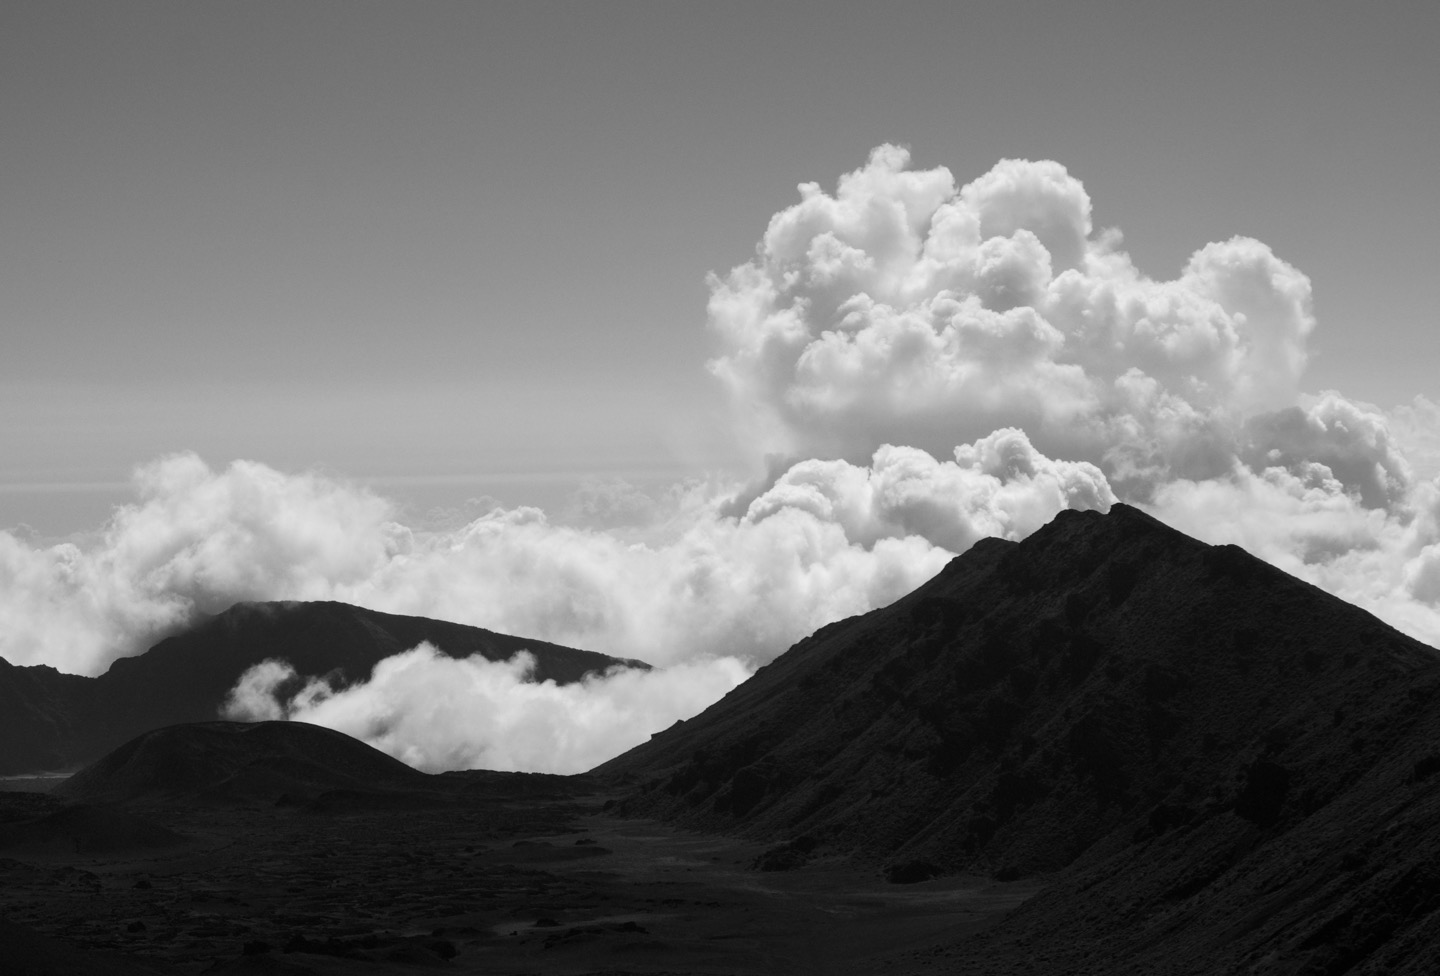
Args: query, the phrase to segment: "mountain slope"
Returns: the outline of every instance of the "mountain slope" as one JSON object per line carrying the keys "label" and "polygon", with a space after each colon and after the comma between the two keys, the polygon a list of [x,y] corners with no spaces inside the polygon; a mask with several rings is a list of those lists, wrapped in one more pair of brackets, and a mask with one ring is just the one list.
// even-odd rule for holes
{"label": "mountain slope", "polygon": [[384,613],[334,602],[242,603],[156,645],[142,655],[119,659],[97,679],[66,675],[44,667],[14,667],[0,660],[0,774],[77,765],[94,759],[143,732],[170,725],[213,720],[230,689],[247,668],[271,657],[287,660],[301,676],[330,676],[338,686],[366,680],[377,662],[427,641],[454,658],[478,654],[490,660],[505,660],[524,649],[536,657],[535,679],[569,683],[614,666],[647,668],[644,663],[443,621]]}
{"label": "mountain slope", "polygon": [[[739,826],[756,834],[823,833],[842,845],[875,853],[923,856],[951,868],[980,864],[1021,874],[1060,867],[1134,816],[1164,806],[1157,819],[1182,818],[1208,805],[1232,804],[1265,824],[1300,815],[1370,766],[1395,733],[1413,721],[1412,695],[1428,693],[1440,676],[1435,652],[1359,610],[1230,546],[1207,547],[1124,505],[1108,514],[1067,512],[1023,543],[983,541],[914,593],[885,609],[824,628],[783,655],[711,709],[601,767],[646,781],[631,807],[713,827]],[[1363,731],[1379,722],[1388,735],[1366,738]],[[1235,785],[1255,781],[1253,797]]]}
{"label": "mountain slope", "polygon": [[[1182,972],[1230,972],[1167,954],[1208,917],[1209,952],[1278,951],[1328,971],[1345,960],[1381,958],[1392,941],[1435,925],[1440,899],[1432,865],[1440,845],[1440,668],[1436,652],[1361,611],[1232,547],[1203,545],[1124,505],[1107,514],[1067,512],[1024,542],[983,541],[914,593],[887,608],[831,625],[800,643],[710,709],[599,768],[630,786],[622,811],[763,838],[795,838],[872,857],[914,880],[935,871],[984,870],[1003,878],[1062,871],[1045,894],[996,931],[984,952],[1001,952],[1006,938],[1054,942],[1062,930],[1076,972],[1087,966],[1077,946],[1095,946],[1096,972],[1110,971],[1140,918],[1165,920],[1174,930],[1150,929],[1162,962]],[[1292,913],[1298,896],[1324,890],[1342,861],[1348,871],[1370,871],[1382,909],[1333,892],[1319,917]],[[1391,933],[1367,945],[1362,931]]]}
{"label": "mountain slope", "polygon": [[20,667],[0,658],[0,775],[61,768],[71,763],[72,743],[84,734],[85,717],[93,712],[92,691],[95,679],[63,673],[49,666]]}

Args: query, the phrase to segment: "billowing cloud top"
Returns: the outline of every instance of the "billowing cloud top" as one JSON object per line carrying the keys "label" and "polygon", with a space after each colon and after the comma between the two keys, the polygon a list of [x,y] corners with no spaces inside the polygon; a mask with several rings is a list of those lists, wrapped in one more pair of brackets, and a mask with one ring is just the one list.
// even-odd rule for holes
{"label": "billowing cloud top", "polygon": [[1309,280],[1259,242],[1241,237],[1202,248],[1173,282],[1140,275],[1111,233],[1093,234],[1090,198],[1059,163],[1007,160],[958,191],[949,170],[909,171],[906,150],[882,145],[863,168],[841,178],[834,197],[804,183],[800,202],[773,217],[754,260],[712,280],[709,322],[723,349],[710,365],[770,450],[791,455],[854,456],[884,442],[914,444],[939,452],[1007,425],[1022,428],[1045,453],[1096,462],[1134,491],[1175,478],[1223,475],[1236,454],[1244,416],[1293,404],[1312,327]]}

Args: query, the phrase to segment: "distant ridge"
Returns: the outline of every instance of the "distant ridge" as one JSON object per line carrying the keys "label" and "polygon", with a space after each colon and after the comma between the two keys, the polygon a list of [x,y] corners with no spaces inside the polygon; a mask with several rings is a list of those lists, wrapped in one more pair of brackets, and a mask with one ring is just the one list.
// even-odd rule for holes
{"label": "distant ridge", "polygon": [[1148,973],[1305,972],[1440,972],[1440,704],[1440,655],[1372,616],[1231,546],[1206,546],[1125,505],[1104,513],[1067,511],[1023,542],[982,541],[913,593],[889,607],[821,628],[710,708],[597,769],[628,787],[620,811],[778,841],[776,866],[793,866],[815,853],[844,849],[872,858],[899,882],[977,869],[1003,879],[1048,875],[1045,891],[978,943],[959,944],[934,962],[938,968],[995,965],[1002,955],[1047,947],[1047,972]]}
{"label": "distant ridge", "polygon": [[118,659],[104,675],[92,678],[64,674],[46,666],[18,667],[0,659],[0,775],[67,768],[87,763],[143,732],[165,726],[215,720],[226,696],[246,669],[268,658],[283,658],[302,675],[331,677],[342,686],[365,680],[379,661],[427,641],[455,659],[478,654],[490,660],[507,660],[523,649],[535,656],[535,680],[565,684],[613,667],[649,668],[644,663],[449,622],[379,612],[336,602],[240,603],[156,645],[140,656]]}
{"label": "distant ridge", "polygon": [[69,802],[124,802],[139,799],[275,799],[282,796],[307,797],[331,790],[422,790],[433,778],[343,733],[300,722],[235,723],[218,721],[172,726],[147,732],[117,748],[57,786],[52,795]]}

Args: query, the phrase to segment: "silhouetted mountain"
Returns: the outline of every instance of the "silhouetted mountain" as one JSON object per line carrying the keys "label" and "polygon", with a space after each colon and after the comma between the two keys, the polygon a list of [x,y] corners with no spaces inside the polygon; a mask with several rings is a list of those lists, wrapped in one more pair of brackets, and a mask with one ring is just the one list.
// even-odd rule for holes
{"label": "silhouetted mountain", "polygon": [[63,673],[49,666],[19,667],[0,657],[0,774],[62,768],[73,763],[71,756],[76,742],[85,736],[84,727],[93,708],[92,689],[96,679]]}
{"label": "silhouetted mountain", "polygon": [[423,790],[434,779],[350,736],[319,726],[296,722],[235,723],[218,721],[166,727],[141,734],[70,777],[52,791],[52,795],[68,802],[120,802],[141,799],[276,799],[286,794],[300,800],[331,790]]}
{"label": "silhouetted mountain", "polygon": [[170,726],[143,733],[70,776],[43,798],[46,803],[82,804],[50,812],[49,819],[32,818],[32,826],[85,820],[93,804],[163,807],[181,803],[279,803],[325,812],[389,811],[496,798],[558,798],[572,795],[588,783],[584,777],[479,770],[426,774],[341,732],[302,722],[276,721],[249,723],[217,721]]}
{"label": "silhouetted mountain", "polygon": [[1006,879],[1062,870],[1037,897],[979,943],[967,943],[940,965],[1023,957],[1042,945],[1054,956],[1033,971],[1060,972],[1268,972],[1343,973],[1364,960],[1373,972],[1433,972],[1440,936],[1440,780],[1440,668],[1436,652],[1357,609],[1230,546],[1207,546],[1121,504],[1108,514],[1065,512],[1024,542],[982,541],[921,588],[889,607],[830,625],[801,642],[712,707],[596,770],[631,784],[621,811],[769,839],[796,838],[776,859],[800,864],[812,848],[852,850],[889,865],[895,880],[914,881],[939,873],[981,869]]}
{"label": "silhouetted mountain", "polygon": [[524,649],[536,657],[535,678],[564,684],[615,666],[649,668],[640,662],[443,621],[389,614],[333,602],[240,603],[180,634],[162,640],[143,655],[116,660],[107,673],[94,679],[64,674],[47,667],[17,667],[0,660],[0,774],[62,768],[86,763],[145,731],[171,725],[214,720],[229,691],[246,669],[270,657],[285,660],[304,676],[329,676],[340,687],[367,679],[378,661],[428,641],[453,658],[480,655],[490,660],[505,660]]}

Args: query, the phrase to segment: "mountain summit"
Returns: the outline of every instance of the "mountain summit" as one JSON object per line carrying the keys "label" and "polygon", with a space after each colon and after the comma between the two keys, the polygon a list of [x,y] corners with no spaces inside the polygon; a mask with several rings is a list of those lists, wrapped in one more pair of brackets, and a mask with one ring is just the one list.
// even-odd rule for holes
{"label": "mountain summit", "polygon": [[[798,644],[706,711],[599,768],[630,785],[624,812],[790,842],[794,852],[849,850],[888,864],[896,881],[977,869],[1000,878],[1061,878],[996,932],[1069,932],[1075,946],[1132,937],[1138,917],[1155,923],[1208,909],[1219,926],[1267,885],[1270,895],[1253,931],[1325,967],[1378,952],[1392,935],[1440,910],[1440,884],[1420,899],[1407,870],[1431,876],[1440,841],[1440,762],[1440,655],[1362,611],[1231,546],[1205,545],[1126,505],[1104,513],[1067,511],[1022,543],[983,540],[915,592],[886,608],[827,626]],[[1394,898],[1383,911],[1355,900],[1367,880]],[[1125,911],[1099,912],[1082,886],[1105,888]],[[1386,916],[1387,934],[1366,947],[1375,912]],[[1419,846],[1385,842],[1387,822]],[[1215,952],[1239,951],[1240,943],[1217,938]],[[1344,884],[1330,877],[1345,862]]]}

